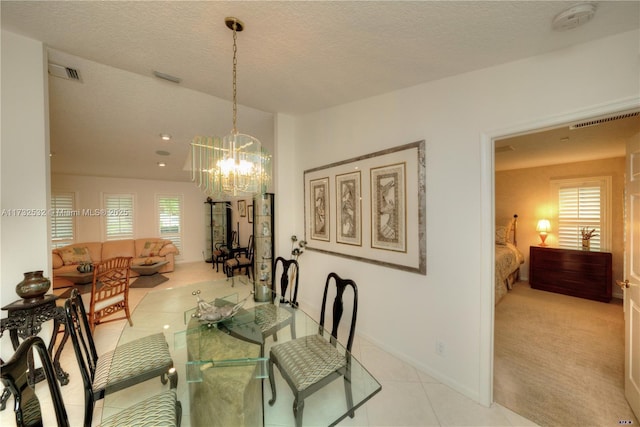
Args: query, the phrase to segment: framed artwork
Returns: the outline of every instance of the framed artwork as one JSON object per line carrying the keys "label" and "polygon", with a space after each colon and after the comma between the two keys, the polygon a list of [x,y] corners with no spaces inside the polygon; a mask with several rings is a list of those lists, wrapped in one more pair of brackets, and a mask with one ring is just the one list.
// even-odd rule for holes
{"label": "framed artwork", "polygon": [[336,197],[336,242],[341,244],[362,245],[361,235],[362,224],[361,217],[362,213],[361,204],[361,174],[359,170],[355,172],[336,175],[335,179]]}
{"label": "framed artwork", "polygon": [[[305,170],[303,179],[304,193],[304,216],[306,249],[370,264],[377,266],[396,269],[426,275],[426,142],[423,140],[389,148]],[[329,206],[330,199],[335,206]]]}
{"label": "framed artwork", "polygon": [[246,217],[246,200],[238,200],[238,203],[237,201],[239,216],[242,217]]}
{"label": "framed artwork", "polygon": [[247,207],[247,211],[248,223],[253,223],[254,206],[252,205],[248,205]]}
{"label": "framed artwork", "polygon": [[310,182],[310,204],[311,210],[310,235],[311,239],[326,241],[330,241],[329,232],[330,228],[329,223],[330,218],[329,211],[329,177],[314,180]]}
{"label": "framed artwork", "polygon": [[379,167],[371,169],[371,206],[372,226],[371,247],[381,249],[406,252],[406,206],[405,183],[405,163]]}

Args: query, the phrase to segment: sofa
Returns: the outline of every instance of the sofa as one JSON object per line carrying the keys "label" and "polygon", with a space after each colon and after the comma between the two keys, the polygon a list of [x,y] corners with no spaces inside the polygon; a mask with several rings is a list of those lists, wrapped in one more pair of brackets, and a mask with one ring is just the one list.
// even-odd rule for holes
{"label": "sofa", "polygon": [[[159,274],[174,271],[175,257],[179,252],[176,246],[169,240],[158,238],[141,238],[139,239],[129,239],[100,242],[78,243],[54,249],[52,253],[52,279],[53,289],[72,286],[75,282],[59,276],[72,272],[78,272],[78,265],[89,263],[95,264],[107,259],[120,256],[133,257],[132,265],[154,262],[165,261],[169,262],[160,269]],[[137,272],[131,271],[131,277],[139,276]]]}

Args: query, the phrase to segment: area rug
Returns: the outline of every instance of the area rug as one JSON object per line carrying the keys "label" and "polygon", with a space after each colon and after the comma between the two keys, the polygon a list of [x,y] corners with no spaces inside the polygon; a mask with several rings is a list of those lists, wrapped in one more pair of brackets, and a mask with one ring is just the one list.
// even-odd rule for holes
{"label": "area rug", "polygon": [[494,387],[494,401],[543,426],[610,426],[624,424],[638,425],[638,421],[634,416],[624,397],[624,324],[621,302],[607,304],[533,289],[525,282],[518,282],[496,307],[495,316]]}
{"label": "area rug", "polygon": [[134,279],[130,284],[130,288],[152,288],[156,286],[169,280],[169,278],[158,273],[146,276],[140,276]]}
{"label": "area rug", "polygon": [[[71,296],[71,292],[73,289],[77,289],[80,295],[88,293],[90,293],[92,288],[92,284],[91,283],[82,285],[76,284],[71,287],[65,288],[65,290],[61,293],[57,295],[59,295],[59,299],[66,299],[70,297]],[[53,292],[56,293],[58,292]]]}

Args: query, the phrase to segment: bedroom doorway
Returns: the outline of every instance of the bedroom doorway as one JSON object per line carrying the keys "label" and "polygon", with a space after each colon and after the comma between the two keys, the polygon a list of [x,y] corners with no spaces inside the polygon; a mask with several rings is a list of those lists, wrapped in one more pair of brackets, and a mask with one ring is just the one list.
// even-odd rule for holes
{"label": "bedroom doorway", "polygon": [[[594,419],[588,412],[595,408],[602,413],[602,403],[594,401],[584,407],[562,402],[555,409],[548,404],[550,400],[548,373],[553,372],[552,379],[566,377],[571,372],[564,394],[576,396],[588,385],[580,383],[587,378],[571,368],[562,367],[563,359],[551,357],[564,353],[563,343],[569,344],[572,357],[588,356],[580,362],[603,368],[609,359],[624,360],[624,345],[615,346],[617,354],[611,354],[612,345],[607,347],[610,357],[605,360],[598,360],[597,347],[601,346],[606,336],[588,338],[575,334],[576,329],[589,329],[602,332],[601,325],[607,325],[604,335],[612,336],[624,335],[620,301],[598,307],[598,302],[573,298],[558,294],[531,290],[527,283],[529,247],[540,244],[540,239],[535,230],[536,221],[553,214],[548,205],[549,191],[548,176],[593,175],[593,168],[588,168],[591,162],[603,163],[602,158],[614,159],[608,167],[624,171],[624,142],[631,134],[640,132],[640,117],[636,114],[617,120],[604,121],[597,126],[580,126],[578,134],[569,127],[577,121],[524,132],[520,135],[494,139],[495,161],[493,170],[495,226],[505,225],[497,221],[515,214],[519,214],[518,235],[518,246],[525,256],[526,262],[521,268],[521,281],[494,307],[493,400],[541,425],[575,423],[577,419],[585,419],[592,424]],[[596,119],[637,112],[632,110],[582,118],[581,123]],[[615,250],[618,254],[617,270],[622,274],[624,247],[623,242]],[[623,216],[616,217],[613,227],[623,241]],[[534,337],[508,333],[533,325]],[[535,342],[535,347],[548,346],[549,350],[538,355],[534,361],[526,361],[538,348],[530,347]],[[619,383],[623,381],[623,363],[616,362],[610,371],[619,371]],[[622,395],[622,408],[615,409],[620,413],[627,413],[629,409]],[[614,424],[624,420],[607,418],[606,424]],[[542,188],[539,192],[526,190],[523,186]],[[569,417],[563,422],[558,420],[559,413]],[[540,407],[545,407],[550,414],[540,414]],[[541,396],[543,402],[537,402],[532,396]],[[580,171],[579,166],[586,167],[588,172]],[[629,411],[631,421],[638,422]],[[612,393],[623,393],[620,387]],[[554,319],[557,323],[548,323],[547,319]],[[532,194],[544,195],[532,199]],[[607,398],[607,402],[621,399]],[[554,153],[555,148],[561,148],[560,152]],[[516,323],[526,319],[522,325]],[[527,170],[531,173],[517,173]],[[614,278],[621,277],[614,272]],[[563,318],[558,313],[568,316]]]}

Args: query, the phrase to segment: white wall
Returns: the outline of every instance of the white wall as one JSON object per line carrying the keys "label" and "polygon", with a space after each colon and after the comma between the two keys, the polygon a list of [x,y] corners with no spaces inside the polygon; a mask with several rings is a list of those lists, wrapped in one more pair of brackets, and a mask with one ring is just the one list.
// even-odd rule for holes
{"label": "white wall", "polygon": [[[19,298],[15,292],[16,284],[22,280],[24,272],[36,270],[49,271],[50,261],[47,215],[39,215],[47,210],[49,193],[49,146],[46,59],[42,43],[3,31],[1,35],[1,78],[2,98],[1,102],[0,187],[0,208],[4,212],[0,218],[0,301],[3,306]],[[2,356],[5,361],[12,353],[8,340],[2,339]],[[6,317],[6,311],[1,311],[0,316]]]}
{"label": "white wall", "polygon": [[[136,238],[153,237],[159,237],[159,226],[157,220],[155,203],[157,195],[168,194],[183,196],[183,222],[182,253],[176,258],[176,262],[192,262],[205,260],[202,253],[205,249],[206,242],[205,195],[192,182],[177,182],[68,175],[53,174],[51,184],[52,192],[76,192],[76,209],[81,211],[85,209],[89,210],[102,208],[103,193],[134,193],[134,229]],[[85,216],[81,215],[76,217],[76,242],[88,242],[103,241],[104,218],[99,216]]]}
{"label": "white wall", "polygon": [[[610,103],[632,99],[638,104],[640,70],[638,60],[639,33],[635,31],[544,55],[429,83],[299,117],[290,125],[295,133],[296,156],[287,169],[279,167],[278,205],[290,207],[290,213],[279,209],[279,221],[294,225],[298,233],[303,231],[303,196],[301,187],[295,187],[296,192],[280,191],[282,182],[302,182],[303,170],[418,140],[426,139],[427,199],[427,275],[423,276],[308,251],[301,258],[300,302],[319,305],[325,276],[332,271],[356,281],[360,292],[358,328],[360,333],[473,399],[487,405],[491,402],[493,293],[492,279],[493,227],[492,160],[486,135],[499,135],[495,129],[525,129],[528,124],[550,121],[569,112],[579,113]],[[437,339],[445,344],[444,357],[435,353]]]}

